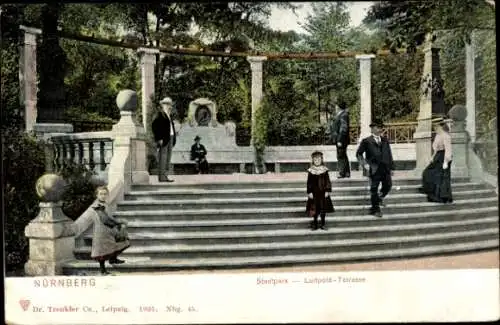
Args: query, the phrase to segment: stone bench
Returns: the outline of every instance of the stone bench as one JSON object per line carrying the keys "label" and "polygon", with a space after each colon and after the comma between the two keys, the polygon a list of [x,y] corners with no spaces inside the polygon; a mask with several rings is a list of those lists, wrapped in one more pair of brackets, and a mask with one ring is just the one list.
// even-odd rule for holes
{"label": "stone bench", "polygon": [[[301,167],[307,168],[311,161],[311,153],[317,150],[323,153],[325,164],[332,170],[337,169],[337,154],[335,146],[327,145],[322,145],[318,146],[276,146],[267,148],[264,157],[266,163],[274,166],[274,172],[278,173],[282,172],[282,165],[288,164],[297,165]],[[399,169],[412,168],[415,160],[415,143],[404,144],[391,144],[393,157],[397,165],[396,168]],[[350,163],[351,169],[358,169],[358,162],[356,156],[357,145],[350,145],[347,150],[347,155]]]}
{"label": "stone bench", "polygon": [[[212,150],[209,146],[205,145],[207,151],[207,155],[206,157],[209,164],[210,173],[214,173],[217,171],[226,173],[231,172],[231,173],[238,172],[243,173],[247,172],[247,166],[253,164],[253,150],[249,147],[235,147],[222,150],[219,148]],[[173,150],[172,155],[171,163],[173,166],[173,172],[178,173],[185,173],[190,171],[188,170],[194,171],[194,161],[190,160],[190,150]]]}
{"label": "stone bench", "polygon": [[[307,169],[311,161],[311,156],[312,152],[317,150],[323,152],[326,165],[332,170],[336,170],[337,166],[337,158],[335,146],[327,145],[319,146],[273,146],[267,147],[264,155],[264,159],[269,171],[273,171],[277,173],[292,171],[299,171]],[[254,153],[252,147],[244,147],[234,146],[230,148],[223,148],[218,147],[214,148],[204,144],[207,150],[207,158],[210,168],[210,173],[246,172],[251,173],[254,160]],[[406,143],[404,144],[392,144],[391,146],[397,169],[412,169],[416,159],[415,154],[415,143]],[[194,171],[194,162],[190,160],[190,144],[188,149],[186,144],[183,149],[175,147],[173,152],[171,162],[174,167],[173,171],[183,173]],[[352,169],[358,169],[358,163],[355,154],[358,146],[352,145],[347,148],[347,153],[350,163]]]}

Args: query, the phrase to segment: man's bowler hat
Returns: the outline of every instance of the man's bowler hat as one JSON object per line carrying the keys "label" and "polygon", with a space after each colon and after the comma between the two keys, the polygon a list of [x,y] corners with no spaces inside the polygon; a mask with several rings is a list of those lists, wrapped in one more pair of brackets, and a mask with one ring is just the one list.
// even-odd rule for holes
{"label": "man's bowler hat", "polygon": [[369,127],[373,127],[376,126],[380,128],[384,127],[384,123],[380,120],[373,120],[372,123],[370,123]]}

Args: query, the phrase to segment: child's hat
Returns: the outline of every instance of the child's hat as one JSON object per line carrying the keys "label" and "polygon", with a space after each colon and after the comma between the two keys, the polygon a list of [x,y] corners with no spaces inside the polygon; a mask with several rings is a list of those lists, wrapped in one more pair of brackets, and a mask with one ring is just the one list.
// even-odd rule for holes
{"label": "child's hat", "polygon": [[323,153],[319,151],[314,151],[311,156],[312,158],[320,156],[318,157],[321,157],[323,156]]}

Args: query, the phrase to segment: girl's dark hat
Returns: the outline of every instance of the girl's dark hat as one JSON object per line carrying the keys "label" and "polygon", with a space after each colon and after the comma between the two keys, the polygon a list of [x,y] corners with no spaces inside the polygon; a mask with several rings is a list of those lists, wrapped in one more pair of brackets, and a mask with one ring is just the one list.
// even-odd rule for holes
{"label": "girl's dark hat", "polygon": [[370,127],[376,126],[381,128],[384,127],[384,123],[382,121],[378,120],[373,120],[371,124],[370,122],[369,128]]}
{"label": "girl's dark hat", "polygon": [[197,135],[194,139],[194,141],[200,140],[201,138]]}
{"label": "girl's dark hat", "polygon": [[311,156],[311,157],[315,158],[313,157],[321,156],[322,158],[323,154],[323,153],[319,151],[314,151]]}

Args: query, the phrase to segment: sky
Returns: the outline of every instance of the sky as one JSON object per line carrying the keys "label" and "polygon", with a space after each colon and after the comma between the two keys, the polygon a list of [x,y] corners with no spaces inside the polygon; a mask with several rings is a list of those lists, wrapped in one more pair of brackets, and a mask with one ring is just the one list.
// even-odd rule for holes
{"label": "sky", "polygon": [[[271,15],[269,22],[271,28],[283,31],[293,30],[297,32],[305,32],[300,26],[299,23],[303,23],[311,9],[311,2],[295,2],[294,4],[303,6],[301,8],[296,10],[296,15],[290,10],[272,8]],[[373,2],[367,2],[362,1],[358,2],[346,2],[350,8],[349,10],[351,21],[351,26],[354,27],[360,25],[368,10],[373,4]]]}

